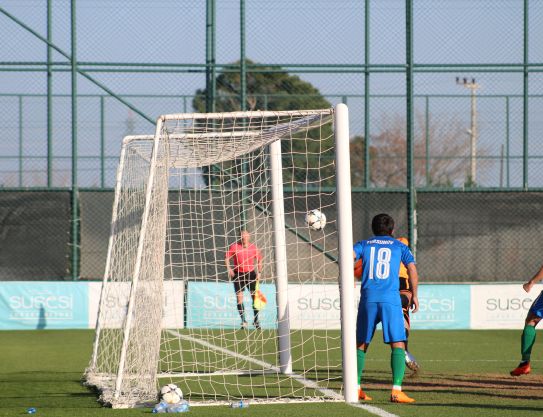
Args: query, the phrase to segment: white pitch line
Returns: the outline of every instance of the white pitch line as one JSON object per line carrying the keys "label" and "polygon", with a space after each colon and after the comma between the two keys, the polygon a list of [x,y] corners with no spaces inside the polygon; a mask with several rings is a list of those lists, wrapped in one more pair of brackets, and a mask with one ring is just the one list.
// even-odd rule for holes
{"label": "white pitch line", "polygon": [[[501,359],[423,359],[425,360],[417,361],[423,364],[429,362],[477,362],[477,363],[481,362],[498,363],[496,362],[502,363],[505,361]],[[390,362],[390,359],[372,359],[368,362]],[[542,362],[542,359],[531,359],[530,362]],[[510,362],[518,363],[520,361],[511,358]]]}
{"label": "white pitch line", "polygon": [[[264,361],[247,356],[213,344],[187,335],[183,335],[177,331],[167,330],[168,333],[178,337],[204,346],[232,356],[244,360],[251,362],[270,370],[280,373],[280,369],[278,367]],[[303,385],[321,392],[323,394],[336,400],[342,400],[344,397],[332,390],[320,387],[313,381],[309,380],[298,374],[293,373],[287,375]],[[368,412],[376,415],[380,417],[400,417],[377,407],[365,404],[355,403],[347,403],[352,406],[363,409]]]}
{"label": "white pitch line", "polygon": [[366,411],[372,414],[374,414],[380,417],[398,417],[400,416],[387,412],[387,411],[371,405],[358,403],[349,403],[348,405],[358,408],[364,409]]}
{"label": "white pitch line", "polygon": [[[197,339],[193,337],[181,334],[172,330],[168,330],[168,332],[180,338],[200,344],[204,346],[221,352],[243,360],[248,361],[280,374],[280,368],[264,361],[247,356],[213,344],[203,340]],[[288,375],[288,377],[292,378],[305,386],[319,391],[323,394],[340,401],[343,397],[332,390],[320,387],[313,381],[308,380],[297,374],[293,373]]]}

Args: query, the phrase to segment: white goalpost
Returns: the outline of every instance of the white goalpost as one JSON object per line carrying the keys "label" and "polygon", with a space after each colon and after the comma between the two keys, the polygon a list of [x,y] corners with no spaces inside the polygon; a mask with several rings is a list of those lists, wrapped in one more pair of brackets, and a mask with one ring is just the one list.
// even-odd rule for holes
{"label": "white goalpost", "polygon": [[[225,113],[164,115],[158,119],[155,135],[128,136],[124,139],[117,176],[107,259],[100,299],[92,356],[84,377],[85,383],[99,390],[101,402],[119,409],[155,402],[160,385],[177,383],[191,404],[224,404],[242,399],[252,402],[303,401],[357,401],[355,339],[355,304],[353,274],[348,115],[347,107],[342,103],[333,109],[298,111],[258,111]],[[247,231],[261,254],[263,267],[258,286],[267,303],[254,303],[249,289],[243,291],[243,304],[239,304],[224,261],[231,245],[239,241],[241,231]],[[309,228],[304,219],[307,212],[318,208],[328,219],[322,231]],[[242,322],[255,323],[244,329]]]}

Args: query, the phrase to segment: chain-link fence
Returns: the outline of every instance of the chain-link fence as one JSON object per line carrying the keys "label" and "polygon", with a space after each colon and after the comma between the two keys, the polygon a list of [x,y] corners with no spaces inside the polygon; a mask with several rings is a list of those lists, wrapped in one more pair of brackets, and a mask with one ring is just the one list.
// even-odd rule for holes
{"label": "chain-link fence", "polygon": [[[401,232],[415,241],[421,275],[433,281],[521,280],[530,275],[539,263],[538,207],[543,178],[543,3],[536,0],[397,0],[277,1],[245,0],[121,1],[77,0],[4,0],[0,5],[0,121],[2,128],[0,146],[0,211],[10,213],[28,202],[41,222],[36,222],[28,208],[17,218],[18,236],[3,232],[1,279],[59,279],[98,278],[102,275],[115,175],[122,137],[128,134],[153,134],[156,116],[166,113],[252,109],[292,109],[326,107],[344,101],[350,108],[353,188],[355,238],[366,237],[371,214],[388,210],[398,219]],[[55,240],[44,259],[28,255],[32,245],[12,244],[26,229]],[[39,197],[58,208],[49,218],[45,203],[34,200]],[[6,213],[3,226],[15,226]]]}

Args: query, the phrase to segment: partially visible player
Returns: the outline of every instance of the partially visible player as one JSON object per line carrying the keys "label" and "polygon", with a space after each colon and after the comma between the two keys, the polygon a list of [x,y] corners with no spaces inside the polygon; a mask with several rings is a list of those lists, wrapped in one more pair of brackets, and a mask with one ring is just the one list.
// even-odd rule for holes
{"label": "partially visible player", "polygon": [[362,271],[361,294],[357,318],[357,372],[359,388],[358,396],[360,400],[372,400],[364,391],[360,385],[365,362],[366,351],[372,339],[378,323],[382,323],[384,342],[391,346],[391,363],[393,382],[390,401],[397,403],[410,403],[416,401],[402,392],[402,384],[405,371],[405,343],[406,339],[399,288],[399,268],[402,261],[407,267],[413,295],[412,302],[413,312],[418,311],[418,276],[413,256],[408,247],[392,237],[394,226],[394,221],[392,217],[383,213],[374,217],[372,221],[372,230],[375,237],[355,243],[353,250],[354,260],[362,259]]}
{"label": "partially visible player", "polygon": [[[535,328],[541,320],[543,316],[543,290],[532,304],[525,320],[525,326],[521,338],[521,361],[517,367],[509,373],[513,376],[518,376],[531,373],[530,361],[532,348],[535,342],[536,334]],[[523,288],[526,292],[530,292],[534,284],[535,284],[543,279],[543,265],[540,269],[530,280],[523,284]]]}
{"label": "partially visible player", "polygon": [[[410,310],[412,303],[412,297],[413,295],[409,280],[409,275],[407,269],[403,263],[401,263],[399,272],[400,288],[400,294],[404,319],[404,325],[406,333],[405,348],[405,362],[407,367],[414,372],[418,372],[420,368],[414,356],[408,351],[408,343],[410,328]],[[408,246],[409,244],[408,239],[404,237],[399,237],[397,240]]]}

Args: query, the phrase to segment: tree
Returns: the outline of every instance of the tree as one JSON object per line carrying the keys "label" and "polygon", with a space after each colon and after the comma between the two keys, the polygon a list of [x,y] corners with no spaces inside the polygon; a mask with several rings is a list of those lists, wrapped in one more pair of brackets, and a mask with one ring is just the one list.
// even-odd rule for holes
{"label": "tree", "polygon": [[[358,135],[351,138],[350,143],[350,151],[351,173],[351,186],[358,187],[364,186],[365,164],[365,140],[363,136]],[[373,160],[376,156],[376,151],[375,147],[370,145],[369,152],[369,161]]]}
{"label": "tree", "polygon": [[[303,110],[328,108],[332,106],[311,83],[302,80],[297,76],[289,74],[279,66],[259,67],[258,72],[248,70],[246,78],[246,100],[247,110]],[[217,112],[240,111],[240,74],[239,70],[240,60],[225,67],[222,73],[217,76],[216,87],[215,108]],[[193,104],[195,111],[206,112],[206,89],[197,89]],[[255,63],[247,58],[246,63],[249,66]]]}
{"label": "tree", "polygon": [[[247,110],[305,110],[330,108],[331,105],[312,84],[286,72],[279,66],[259,67],[258,72],[249,69],[246,74],[246,104]],[[324,142],[310,141],[282,141],[282,149],[285,154],[291,154],[295,157],[288,160],[284,159],[284,165],[287,164],[286,175],[291,177],[285,179],[307,183],[325,178],[320,184],[331,185],[335,179],[331,173],[332,166],[319,171],[311,168],[319,167],[322,149],[333,149],[333,140],[331,128],[326,131],[315,129],[308,134],[310,139],[316,139],[320,136],[327,138]],[[223,71],[216,78],[215,111],[220,112],[240,111],[240,60],[225,67]],[[198,112],[206,112],[206,97],[209,92],[205,89],[198,89],[193,100],[193,108]],[[217,180],[217,176],[213,175],[213,167],[203,169],[207,184]],[[245,60],[248,66],[255,64],[250,60]]]}
{"label": "tree", "polygon": [[[414,144],[414,166],[415,184],[419,186],[424,185],[442,187],[462,186],[466,185],[468,162],[466,155],[466,135],[461,123],[452,117],[447,120],[431,121],[426,129],[425,120],[417,115],[416,120]],[[370,138],[370,185],[378,187],[405,187],[407,183],[406,144],[406,123],[403,117],[397,115],[383,116],[380,123],[381,131]],[[363,186],[364,158],[364,138],[356,135],[351,142],[352,186]],[[430,146],[428,180],[428,185],[426,179],[426,132],[428,132],[428,138]]]}

